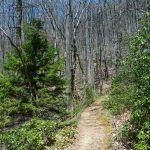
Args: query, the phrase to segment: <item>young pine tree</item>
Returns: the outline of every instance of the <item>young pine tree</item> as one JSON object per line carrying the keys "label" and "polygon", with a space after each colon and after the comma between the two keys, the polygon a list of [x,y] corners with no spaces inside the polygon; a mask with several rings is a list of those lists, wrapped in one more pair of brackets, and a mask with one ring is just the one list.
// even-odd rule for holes
{"label": "young pine tree", "polygon": [[29,120],[32,117],[37,117],[49,119],[56,114],[60,114],[65,111],[64,108],[66,107],[63,98],[63,89],[65,82],[60,76],[60,72],[63,68],[64,63],[62,59],[57,59],[57,50],[49,45],[46,35],[43,29],[43,23],[38,20],[34,20],[26,26],[26,33],[25,37],[26,41],[21,47],[21,51],[19,53],[15,50],[11,53],[9,53],[7,59],[5,63],[5,72],[0,75],[0,128],[2,129],[7,126],[11,126],[17,122],[17,125],[21,121]]}

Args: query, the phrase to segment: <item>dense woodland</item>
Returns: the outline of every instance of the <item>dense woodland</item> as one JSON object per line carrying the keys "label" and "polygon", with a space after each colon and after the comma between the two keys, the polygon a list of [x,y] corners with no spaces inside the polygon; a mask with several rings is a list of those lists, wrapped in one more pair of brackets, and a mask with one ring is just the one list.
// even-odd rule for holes
{"label": "dense woodland", "polygon": [[[150,150],[150,0],[0,0],[0,34],[1,38],[0,43],[0,149],[5,150],[38,150],[53,149],[57,148],[62,149],[67,143],[71,143],[76,132],[76,116],[85,108],[95,101],[97,95],[102,95],[103,89],[105,83],[111,83],[108,100],[103,103],[103,107],[109,111],[113,115],[117,115],[127,110],[131,110],[131,117],[120,130],[117,137],[128,149],[143,150]],[[66,137],[59,140],[60,136]]]}

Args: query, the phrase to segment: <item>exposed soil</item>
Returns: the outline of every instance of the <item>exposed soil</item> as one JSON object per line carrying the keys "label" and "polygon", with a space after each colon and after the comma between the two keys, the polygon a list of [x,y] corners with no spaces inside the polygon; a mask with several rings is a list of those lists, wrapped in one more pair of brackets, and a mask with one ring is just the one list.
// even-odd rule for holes
{"label": "exposed soil", "polygon": [[122,143],[121,141],[116,141],[115,137],[117,133],[126,121],[129,120],[130,116],[130,111],[128,110],[124,111],[122,114],[115,116],[110,115],[110,113],[102,109],[102,101],[106,100],[108,96],[107,94],[109,90],[110,86],[110,84],[105,82],[104,87],[102,93],[104,96],[101,97],[89,107],[84,110],[81,115],[78,122],[78,126],[77,128],[78,134],[76,135],[74,143],[65,149],[66,150],[128,150]]}
{"label": "exposed soil", "polygon": [[109,149],[110,141],[111,125],[110,127],[109,119],[104,115],[102,110],[100,109],[101,107],[101,101],[107,97],[105,95],[98,100],[91,106],[85,109],[83,113],[82,113],[78,123],[77,131],[78,131],[75,142],[69,147],[64,150],[107,150]]}

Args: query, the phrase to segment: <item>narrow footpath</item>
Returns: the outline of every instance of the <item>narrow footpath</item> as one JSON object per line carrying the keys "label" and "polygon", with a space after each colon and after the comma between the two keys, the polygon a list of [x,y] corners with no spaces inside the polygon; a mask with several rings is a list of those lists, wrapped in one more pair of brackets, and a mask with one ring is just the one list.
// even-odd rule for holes
{"label": "narrow footpath", "polygon": [[103,96],[100,98],[89,107],[84,110],[81,115],[78,122],[78,126],[77,128],[78,134],[77,134],[75,142],[69,147],[66,149],[64,150],[107,150],[111,149],[109,148],[111,140],[110,141],[111,126],[109,120],[109,118],[102,109],[101,106],[102,101],[106,99],[107,97],[108,96]]}

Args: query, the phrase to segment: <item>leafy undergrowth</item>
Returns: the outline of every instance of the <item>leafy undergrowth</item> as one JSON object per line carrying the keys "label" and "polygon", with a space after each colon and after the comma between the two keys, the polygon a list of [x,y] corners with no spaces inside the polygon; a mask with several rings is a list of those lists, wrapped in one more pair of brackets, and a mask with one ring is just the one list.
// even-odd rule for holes
{"label": "leafy undergrowth", "polygon": [[8,149],[13,150],[17,149],[18,150],[22,150],[29,149],[31,150],[36,149],[43,150],[45,146],[46,145],[52,143],[54,140],[54,134],[56,130],[56,123],[51,121],[45,120],[35,119],[33,119],[23,124],[18,128],[10,130],[1,134],[0,140],[3,145]]}
{"label": "leafy undergrowth", "polygon": [[126,109],[130,109],[131,113],[131,117],[123,126],[118,134],[117,138],[123,142],[127,149],[144,150],[149,150],[150,148],[150,92],[150,38],[150,13],[145,13],[140,21],[141,23],[141,27],[138,31],[136,35],[131,38],[130,49],[131,50],[129,55],[124,62],[123,69],[120,75],[115,78],[112,84],[112,87],[110,91],[109,100],[104,103],[104,107],[110,110],[114,114],[121,114]]}
{"label": "leafy undergrowth", "polygon": [[63,149],[66,145],[73,142],[75,134],[76,134],[76,123],[74,122],[70,122],[69,124],[65,122],[58,124],[55,122],[47,120],[42,120],[35,118],[37,119],[32,119],[32,120],[25,123],[18,128],[10,130],[1,134],[0,135],[0,145],[10,150],[46,150],[47,148],[51,149],[55,148],[59,149]]}
{"label": "leafy undergrowth", "polygon": [[110,91],[108,100],[104,101],[103,103],[103,107],[107,109],[114,115],[121,114],[126,109],[131,109],[132,107],[132,103],[131,98],[134,93],[134,84],[126,82],[123,77],[120,77],[123,75],[119,75],[119,76],[115,78],[112,84]]}
{"label": "leafy undergrowth", "polygon": [[68,145],[72,143],[73,143],[75,136],[75,135],[77,132],[76,127],[77,129],[77,125],[74,121],[74,123],[72,123],[63,127],[63,128],[58,131],[55,137],[56,141],[55,143],[55,147],[58,149],[62,149],[61,150],[63,149]]}

